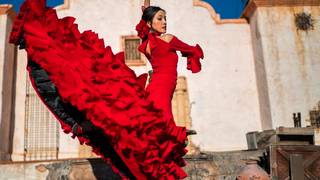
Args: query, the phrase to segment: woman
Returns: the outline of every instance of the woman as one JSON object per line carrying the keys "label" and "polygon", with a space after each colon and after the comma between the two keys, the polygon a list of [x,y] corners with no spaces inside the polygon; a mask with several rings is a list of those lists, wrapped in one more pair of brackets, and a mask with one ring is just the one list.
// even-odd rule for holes
{"label": "woman", "polygon": [[177,76],[177,65],[178,59],[176,51],[181,51],[183,55],[188,58],[188,69],[195,73],[199,72],[201,69],[201,65],[198,59],[203,58],[203,52],[199,45],[194,46],[190,46],[184,43],[171,34],[166,34],[167,23],[166,22],[166,12],[159,7],[149,6],[149,2],[145,0],[145,4],[142,8],[143,12],[142,18],[136,28],[139,36],[143,41],[139,48],[139,51],[145,54],[152,66],[153,72],[151,81],[148,85],[146,90],[148,94],[148,98],[155,103],[155,106],[163,110],[168,129],[167,130],[169,134],[181,141],[185,139],[185,135],[197,134],[192,130],[188,130],[186,131],[184,127],[177,127],[173,119],[171,104],[172,97],[176,86]]}
{"label": "woman", "polygon": [[[199,62],[198,58],[203,57],[199,47],[192,47],[183,43],[173,36],[157,36],[166,29],[163,25],[161,32],[156,26],[155,17],[161,19],[158,15],[145,19],[147,26],[142,25],[144,30],[150,24],[151,32],[142,37],[140,33],[146,33],[140,30],[139,35],[145,40],[139,48],[150,58],[154,71],[152,79],[145,92],[144,85],[146,79],[145,75],[137,77],[133,71],[125,64],[123,52],[114,55],[109,46],[105,47],[103,40],[90,30],[80,33],[73,17],[58,18],[55,10],[45,6],[45,0],[26,0],[22,6],[13,26],[9,41],[26,49],[28,56],[28,69],[31,82],[35,90],[43,102],[59,121],[63,130],[67,133],[71,133],[78,138],[80,142],[92,146],[94,152],[98,154],[111,165],[115,173],[119,174],[124,179],[183,179],[187,175],[180,167],[186,165],[182,157],[186,152],[184,144],[187,134],[184,128],[175,126],[169,105],[176,79],[176,65],[177,57],[174,51],[179,50],[188,57],[188,68],[195,72],[199,70]],[[163,94],[163,99],[156,98],[157,94]],[[164,11],[156,11],[160,13],[164,19]]]}

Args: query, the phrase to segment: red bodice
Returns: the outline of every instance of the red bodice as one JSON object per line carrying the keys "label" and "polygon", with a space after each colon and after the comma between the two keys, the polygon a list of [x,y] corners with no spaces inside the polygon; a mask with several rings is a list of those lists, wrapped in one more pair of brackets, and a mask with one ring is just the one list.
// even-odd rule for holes
{"label": "red bodice", "polygon": [[[176,51],[180,51],[184,57],[187,57],[187,69],[191,70],[194,73],[199,72],[201,69],[200,58],[203,58],[203,52],[199,45],[191,46],[183,42],[174,36],[169,42],[160,39],[159,35],[155,33],[143,33],[139,31],[139,29],[146,30],[146,28],[137,28],[138,33],[139,35],[144,34],[143,41],[139,47],[139,51],[145,54],[149,61],[152,67],[153,71],[151,81],[148,85],[146,90],[148,94],[148,98],[154,102],[156,106],[162,109],[168,121],[174,124],[172,115],[171,104],[172,97],[176,86],[178,57]],[[150,54],[146,53],[147,45],[149,45],[150,50]],[[145,24],[143,20],[141,20],[137,27]]]}

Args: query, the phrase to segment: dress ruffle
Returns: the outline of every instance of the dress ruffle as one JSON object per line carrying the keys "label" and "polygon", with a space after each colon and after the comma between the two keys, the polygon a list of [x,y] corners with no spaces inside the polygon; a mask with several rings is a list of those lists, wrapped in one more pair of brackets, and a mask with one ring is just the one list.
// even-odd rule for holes
{"label": "dress ruffle", "polygon": [[[138,78],[135,74],[124,62],[124,53],[114,54],[109,46],[105,47],[103,39],[98,39],[98,35],[91,31],[80,33],[73,17],[58,18],[55,9],[45,7],[45,0],[27,0],[22,6],[19,14],[13,26],[10,42],[17,45],[25,41],[28,60],[37,64],[48,74],[51,81],[56,87],[63,102],[67,102],[83,114],[86,121],[90,121],[93,125],[101,130],[106,143],[126,166],[136,179],[183,179],[187,175],[181,168],[185,163],[182,157],[186,152],[183,144],[165,133],[166,123],[160,109],[155,108],[152,101],[147,100],[144,88],[145,76]],[[121,168],[115,166],[112,158],[106,154],[105,145],[94,143],[92,139],[86,137],[78,136],[79,141],[92,146],[94,151],[102,156],[106,161],[111,163],[114,171],[126,179],[126,175],[121,173]],[[72,127],[60,119],[62,127],[66,133],[70,132]]]}
{"label": "dress ruffle", "polygon": [[183,42],[177,38],[175,37],[174,36],[170,43],[171,44],[171,48],[177,51],[177,50],[180,51],[183,57],[187,57],[187,69],[191,71],[193,72],[191,73],[196,73],[200,71],[201,71],[201,66],[200,59],[203,59],[204,57],[203,51],[201,47],[197,44],[195,46],[191,46]]}
{"label": "dress ruffle", "polygon": [[201,48],[197,43],[196,46],[194,48],[193,53],[189,54],[187,53],[182,55],[186,57],[187,57],[187,69],[192,71],[192,73],[196,73],[200,71],[201,70],[201,66],[200,59],[203,59],[204,55],[203,56],[203,52]]}

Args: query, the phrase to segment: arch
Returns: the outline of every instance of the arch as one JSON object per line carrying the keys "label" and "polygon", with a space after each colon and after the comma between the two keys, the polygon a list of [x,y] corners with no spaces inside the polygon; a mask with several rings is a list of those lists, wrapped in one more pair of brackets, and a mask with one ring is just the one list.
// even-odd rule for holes
{"label": "arch", "polygon": [[220,15],[216,12],[214,8],[208,3],[203,1],[204,0],[193,0],[193,5],[196,6],[202,7],[207,9],[208,10],[210,14],[212,19],[214,20],[216,24],[248,24],[248,22],[247,20],[243,18],[233,19],[221,19]]}

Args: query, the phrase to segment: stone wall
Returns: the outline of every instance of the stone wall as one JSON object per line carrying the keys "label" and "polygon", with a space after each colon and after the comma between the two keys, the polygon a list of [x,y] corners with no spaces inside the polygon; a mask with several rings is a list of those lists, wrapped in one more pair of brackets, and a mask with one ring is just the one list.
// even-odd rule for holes
{"label": "stone wall", "polygon": [[[309,124],[306,120],[309,119],[309,111],[316,106],[320,99],[320,78],[319,74],[320,68],[320,46],[319,42],[320,36],[320,25],[319,21],[320,15],[320,5],[308,6],[308,0],[304,6],[295,6],[293,3],[301,1],[294,1],[278,5],[271,5],[267,7],[259,7],[249,16],[254,47],[256,72],[260,104],[264,115],[262,119],[263,124],[272,125],[273,129],[279,126],[293,127],[292,113],[301,112],[303,121],[301,125],[305,126]],[[303,12],[311,15],[314,23],[314,28],[308,31],[298,30],[295,21],[295,16]],[[270,118],[272,121],[267,122]]]}

